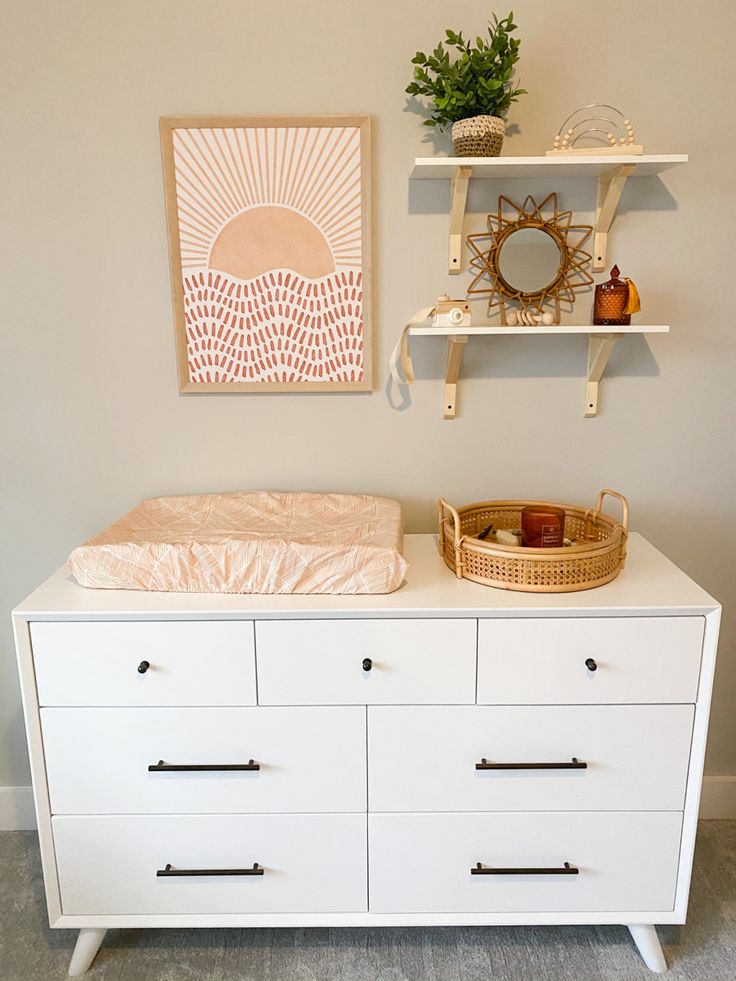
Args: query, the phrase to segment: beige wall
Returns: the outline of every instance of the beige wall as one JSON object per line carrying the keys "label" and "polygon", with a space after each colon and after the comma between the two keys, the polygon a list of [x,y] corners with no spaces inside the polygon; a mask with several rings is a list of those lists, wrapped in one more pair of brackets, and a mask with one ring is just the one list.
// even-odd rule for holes
{"label": "beige wall", "polygon": [[[628,339],[614,355],[598,419],[582,419],[585,342],[580,338],[480,339],[470,344],[458,420],[441,420],[442,345],[422,346],[412,404],[405,412],[392,409],[385,392],[387,356],[403,320],[445,286],[447,185],[408,185],[407,174],[425,133],[414,114],[403,111],[410,59],[418,47],[430,48],[447,25],[477,34],[491,5],[487,2],[290,0],[128,0],[124,2],[4,0],[0,47],[3,197],[0,384],[3,435],[0,678],[0,785],[26,785],[28,778],[8,616],[11,607],[65,559],[70,549],[146,496],[217,489],[292,488],[377,492],[402,499],[408,531],[432,531],[438,494],[462,503],[486,497],[539,496],[585,502],[604,484],[620,489],[630,497],[634,525],[726,604],[708,767],[711,773],[736,773],[734,626],[734,387],[733,260],[725,245],[736,214],[732,174],[736,145],[733,125],[735,7],[730,2],[517,0],[514,7],[522,39],[522,79],[530,93],[512,111],[506,154],[543,152],[562,117],[580,103],[596,100],[618,103],[630,114],[648,151],[689,151],[691,164],[658,179],[629,182],[610,253],[637,282],[643,297],[642,322],[671,323],[671,336]],[[377,387],[371,396],[181,396],[177,394],[157,118],[177,113],[370,113],[374,120],[374,233]],[[594,202],[593,181],[559,181],[563,203],[589,215]],[[478,228],[498,186],[473,187],[471,227]],[[506,189],[519,195],[545,186],[518,184]],[[591,303],[585,296],[575,314],[584,323]]]}

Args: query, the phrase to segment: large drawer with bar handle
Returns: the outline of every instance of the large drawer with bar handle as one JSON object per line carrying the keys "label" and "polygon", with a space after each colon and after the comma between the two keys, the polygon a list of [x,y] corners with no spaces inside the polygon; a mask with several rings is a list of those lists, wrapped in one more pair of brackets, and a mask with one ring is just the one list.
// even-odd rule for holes
{"label": "large drawer with bar handle", "polygon": [[103,706],[108,705],[255,705],[256,699],[253,621],[127,621],[85,622],[33,622],[30,628],[39,705]]}
{"label": "large drawer with bar handle", "polygon": [[670,911],[674,905],[682,816],[680,812],[596,812],[592,813],[400,814],[370,814],[370,907],[372,912],[443,913],[567,912]]}
{"label": "large drawer with bar handle", "polygon": [[374,706],[368,708],[369,800],[372,811],[677,810],[683,809],[694,712],[693,705],[575,706]]}
{"label": "large drawer with bar handle", "polygon": [[705,622],[703,617],[661,617],[482,619],[479,623],[478,648],[478,703],[487,704],[691,703],[696,702]]}
{"label": "large drawer with bar handle", "polygon": [[52,819],[63,914],[181,914],[366,911],[367,905],[366,866],[366,814],[298,815],[59,816]]}
{"label": "large drawer with bar handle", "polygon": [[55,814],[192,813],[343,812],[366,810],[365,709],[361,707],[322,707],[254,708],[43,708],[41,714],[51,808]]}

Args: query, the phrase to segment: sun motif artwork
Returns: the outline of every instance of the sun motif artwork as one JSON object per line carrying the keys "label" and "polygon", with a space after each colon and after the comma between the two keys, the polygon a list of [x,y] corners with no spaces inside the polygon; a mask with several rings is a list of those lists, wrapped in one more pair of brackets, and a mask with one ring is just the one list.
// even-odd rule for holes
{"label": "sun motif artwork", "polygon": [[371,387],[370,367],[367,201],[368,117],[322,117],[310,120],[259,118],[196,120],[163,119],[161,127],[167,188],[170,245],[181,388],[187,392],[238,389],[310,389],[365,390]]}

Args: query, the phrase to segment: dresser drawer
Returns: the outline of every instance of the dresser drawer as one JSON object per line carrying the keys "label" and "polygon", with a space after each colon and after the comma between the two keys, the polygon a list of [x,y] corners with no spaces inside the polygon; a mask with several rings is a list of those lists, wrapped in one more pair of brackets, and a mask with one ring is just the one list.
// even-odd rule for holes
{"label": "dresser drawer", "polygon": [[[127,621],[123,622],[35,622],[30,629],[40,705],[251,705],[256,703],[253,621]],[[150,665],[144,674],[137,670],[144,660]]]}
{"label": "dresser drawer", "polygon": [[[52,823],[63,914],[170,914],[332,912],[365,912],[367,904],[366,867],[366,815],[298,815],[252,816],[174,816],[54,817]],[[192,875],[156,876],[159,870],[186,872],[251,870],[256,862],[264,875]]]}
{"label": "dresser drawer", "polygon": [[478,702],[487,704],[656,703],[695,702],[697,693],[704,624],[703,617],[644,617],[640,618],[516,619],[486,619],[479,622],[478,653]]}
{"label": "dresser drawer", "polygon": [[[377,913],[400,912],[521,912],[670,911],[674,905],[682,814],[674,812],[572,814],[560,813],[370,815],[370,910]],[[471,874],[480,862],[483,868],[525,870],[510,874]],[[555,874],[549,870],[564,869],[566,862],[579,874]]]}
{"label": "dresser drawer", "polygon": [[476,620],[448,619],[382,620],[265,621],[256,623],[256,638],[259,702],[265,704],[465,703],[475,702],[476,640]]}
{"label": "dresser drawer", "polygon": [[[601,706],[369,707],[369,796],[371,811],[681,810],[684,802],[694,709],[691,705]],[[517,768],[475,769],[484,758],[489,766],[500,764]],[[532,764],[560,765],[559,769],[524,768]],[[579,768],[562,768],[576,758]]]}
{"label": "dresser drawer", "polygon": [[[52,813],[59,814],[329,812],[365,811],[366,805],[365,709],[356,707],[288,708],[45,708],[40,710]],[[258,770],[148,770],[151,765],[219,767],[248,764],[251,759]]]}

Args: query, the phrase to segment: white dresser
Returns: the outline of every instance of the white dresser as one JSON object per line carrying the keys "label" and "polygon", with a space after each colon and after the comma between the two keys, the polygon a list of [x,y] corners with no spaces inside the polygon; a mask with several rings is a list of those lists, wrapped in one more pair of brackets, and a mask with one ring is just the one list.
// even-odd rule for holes
{"label": "white dresser", "polygon": [[69,973],[85,972],[109,927],[571,924],[625,924],[652,970],[666,967],[653,924],[683,923],[686,913],[720,613],[718,604],[640,536],[630,536],[628,567],[615,582],[587,592],[537,595],[496,590],[454,578],[437,556],[434,536],[407,536],[408,582],[390,596],[247,596],[166,594],[82,589],[62,569],[20,605],[14,618],[50,924],[81,930]]}

